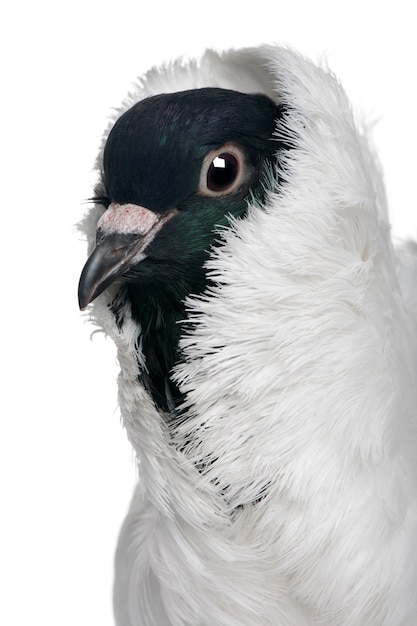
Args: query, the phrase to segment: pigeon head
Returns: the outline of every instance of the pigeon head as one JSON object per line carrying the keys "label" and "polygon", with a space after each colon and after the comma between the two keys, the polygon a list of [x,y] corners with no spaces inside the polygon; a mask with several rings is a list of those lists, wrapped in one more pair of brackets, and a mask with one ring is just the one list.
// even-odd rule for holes
{"label": "pigeon head", "polygon": [[[166,378],[178,358],[179,320],[185,317],[184,301],[187,295],[201,293],[208,286],[204,265],[212,247],[218,244],[218,229],[227,225],[231,216],[238,218],[244,215],[251,197],[262,198],[265,192],[265,171],[270,166],[279,147],[274,132],[281,109],[265,95],[249,94],[217,88],[205,88],[154,96],[139,102],[121,116],[111,130],[104,149],[102,177],[96,200],[105,206],[106,210],[97,224],[96,246],[83,269],[79,286],[79,302],[82,309],[116,280],[122,281],[124,297],[128,299],[132,314],[140,326],[148,373],[157,370],[164,389],[152,394],[156,403],[166,408]],[[146,339],[147,335],[152,346],[146,355]]]}

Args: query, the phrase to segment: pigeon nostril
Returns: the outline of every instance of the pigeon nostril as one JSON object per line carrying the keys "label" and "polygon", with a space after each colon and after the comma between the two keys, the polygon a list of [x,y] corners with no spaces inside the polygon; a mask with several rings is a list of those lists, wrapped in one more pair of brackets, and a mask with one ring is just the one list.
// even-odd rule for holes
{"label": "pigeon nostril", "polygon": [[104,241],[105,236],[102,230],[101,229],[97,229],[96,234],[96,245],[98,245]]}

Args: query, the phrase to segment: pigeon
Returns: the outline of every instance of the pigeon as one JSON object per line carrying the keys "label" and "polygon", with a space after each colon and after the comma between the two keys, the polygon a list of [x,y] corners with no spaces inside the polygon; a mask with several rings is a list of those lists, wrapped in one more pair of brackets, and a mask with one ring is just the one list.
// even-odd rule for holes
{"label": "pigeon", "polygon": [[80,226],[89,241],[89,255],[79,281],[79,305],[116,343],[119,364],[118,397],[123,424],[137,457],[139,479],[121,531],[115,558],[114,609],[116,626],[417,626],[417,324],[415,286],[417,247],[414,242],[392,242],[381,167],[366,128],[357,120],[342,87],[329,70],[282,46],[264,46],[221,53],[207,51],[199,61],[178,61],[150,70],[135,86],[105,133],[98,161],[98,180],[92,207]]}

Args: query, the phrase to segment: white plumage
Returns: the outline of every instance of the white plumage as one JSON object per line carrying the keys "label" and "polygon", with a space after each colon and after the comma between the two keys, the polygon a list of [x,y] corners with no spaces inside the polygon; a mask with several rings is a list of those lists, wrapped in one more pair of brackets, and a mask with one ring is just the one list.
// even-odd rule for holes
{"label": "white plumage", "polygon": [[[208,51],[199,63],[176,63],[149,72],[122,106],[123,111],[142,98],[158,93],[212,86],[266,94],[292,111],[280,132],[293,142],[271,175],[271,188],[264,206],[251,205],[247,216],[220,233],[224,243],[212,253],[207,265],[216,286],[187,302],[195,328],[181,340],[187,360],[172,373],[187,397],[189,416],[180,426],[168,425],[138,381],[137,326],[131,319],[119,330],[107,305],[118,286],[112,286],[92,304],[91,316],[116,342],[120,364],[119,399],[124,424],[139,461],[139,483],[121,533],[116,559],[115,610],[117,626],[417,626],[417,401],[416,253],[412,243],[394,251],[379,165],[368,144],[367,133],[356,125],[348,100],[333,75],[292,51],[275,46],[216,54]],[[95,207],[82,224],[92,247],[101,207]]]}

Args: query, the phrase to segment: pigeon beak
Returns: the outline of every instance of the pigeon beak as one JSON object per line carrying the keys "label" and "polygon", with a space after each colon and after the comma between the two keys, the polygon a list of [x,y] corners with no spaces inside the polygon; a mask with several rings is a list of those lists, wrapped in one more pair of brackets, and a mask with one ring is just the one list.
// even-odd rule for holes
{"label": "pigeon beak", "polygon": [[[134,241],[129,241],[128,235],[121,235],[114,234],[106,236],[98,243],[86,263],[82,271],[79,283],[78,295],[80,309],[85,309],[87,305],[99,295],[111,284],[135,263],[141,260],[139,251],[142,238],[138,240],[138,236],[134,236]],[[142,253],[142,257],[146,256]]]}
{"label": "pigeon beak", "polygon": [[79,305],[82,310],[111,284],[135,265],[146,258],[145,250],[165,223],[175,215],[175,210],[159,215],[141,206],[130,204],[111,204],[100,219],[97,225],[96,246],[86,262],[81,274],[78,291]]}

